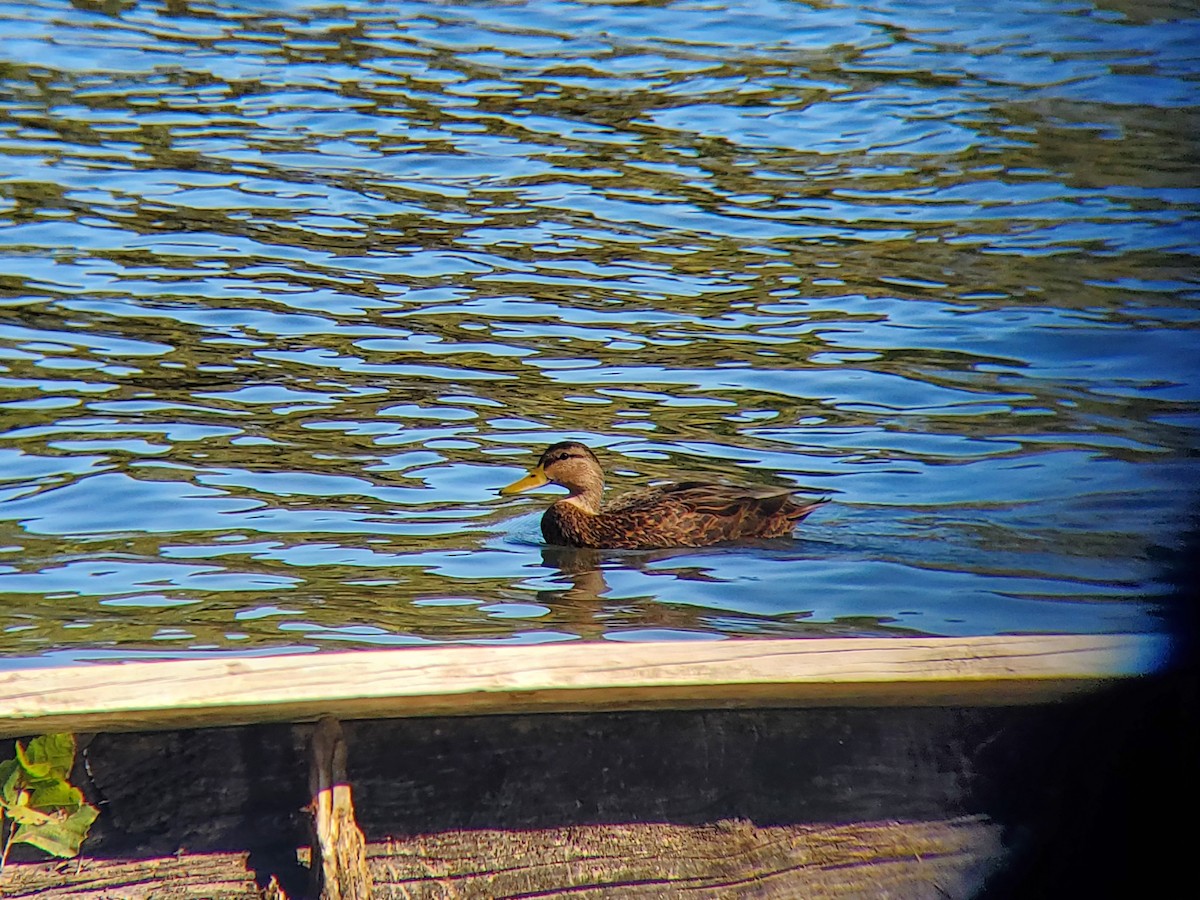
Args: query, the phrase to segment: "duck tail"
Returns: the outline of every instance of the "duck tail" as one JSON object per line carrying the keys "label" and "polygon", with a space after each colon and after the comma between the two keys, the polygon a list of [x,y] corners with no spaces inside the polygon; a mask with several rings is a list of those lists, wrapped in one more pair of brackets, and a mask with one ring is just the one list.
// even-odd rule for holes
{"label": "duck tail", "polygon": [[801,521],[818,508],[830,502],[830,497],[824,497],[811,500],[802,501],[798,503],[794,502],[786,509],[785,514],[787,519],[794,524]]}

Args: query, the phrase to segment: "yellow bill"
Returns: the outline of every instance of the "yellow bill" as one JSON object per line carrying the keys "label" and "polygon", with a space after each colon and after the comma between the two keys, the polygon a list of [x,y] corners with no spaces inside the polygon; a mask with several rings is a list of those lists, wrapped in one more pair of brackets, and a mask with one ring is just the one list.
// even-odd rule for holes
{"label": "yellow bill", "polygon": [[530,470],[525,476],[515,482],[500,489],[498,493],[507,495],[519,493],[546,485],[549,481],[542,466],[539,465]]}

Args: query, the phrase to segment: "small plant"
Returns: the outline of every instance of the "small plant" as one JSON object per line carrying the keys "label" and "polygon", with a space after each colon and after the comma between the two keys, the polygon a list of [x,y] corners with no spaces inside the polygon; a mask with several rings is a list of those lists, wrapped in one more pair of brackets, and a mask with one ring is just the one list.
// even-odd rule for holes
{"label": "small plant", "polygon": [[0,762],[0,839],[3,843],[0,853],[0,873],[4,869],[13,843],[26,843],[58,857],[72,857],[77,855],[91,825],[98,815],[98,810],[85,801],[81,791],[68,782],[76,751],[74,735],[59,733],[34,738],[25,746],[16,741],[15,758]]}

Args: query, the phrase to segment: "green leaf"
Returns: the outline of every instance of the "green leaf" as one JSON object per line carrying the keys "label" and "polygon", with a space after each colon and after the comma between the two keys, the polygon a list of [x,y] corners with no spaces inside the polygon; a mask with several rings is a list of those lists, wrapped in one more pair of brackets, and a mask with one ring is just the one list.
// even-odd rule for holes
{"label": "green leaf", "polygon": [[30,759],[20,741],[15,743],[16,757],[27,778],[34,779],[39,779],[48,777],[50,773],[50,762]]}
{"label": "green leaf", "polygon": [[76,855],[99,811],[87,803],[81,791],[69,783],[68,778],[75,759],[76,747],[74,736],[69,734],[52,734],[32,739],[27,745],[16,742],[16,758],[0,762],[0,813],[12,819],[10,843],[26,843],[53,855],[67,857]]}
{"label": "green leaf", "polygon": [[[68,778],[75,759],[76,743],[73,733],[56,733],[41,736],[31,740],[23,753],[27,761],[26,766],[28,771],[31,765],[41,770],[44,765],[47,771],[43,777],[48,776],[63,780]],[[18,743],[19,757],[22,751]]]}
{"label": "green leaf", "polygon": [[92,824],[98,815],[98,810],[88,804],[68,816],[58,816],[38,826],[22,825],[13,836],[13,842],[27,843],[55,856],[64,857],[76,856]]}
{"label": "green leaf", "polygon": [[83,806],[84,800],[81,790],[64,781],[56,780],[40,782],[31,788],[28,804],[32,808],[46,812],[61,810],[73,812]]}
{"label": "green leaf", "polygon": [[49,814],[23,805],[16,805],[7,810],[9,817],[22,826],[38,827],[51,821],[53,817]]}
{"label": "green leaf", "polygon": [[6,807],[16,805],[18,792],[21,786],[23,770],[16,758],[0,762],[0,803]]}

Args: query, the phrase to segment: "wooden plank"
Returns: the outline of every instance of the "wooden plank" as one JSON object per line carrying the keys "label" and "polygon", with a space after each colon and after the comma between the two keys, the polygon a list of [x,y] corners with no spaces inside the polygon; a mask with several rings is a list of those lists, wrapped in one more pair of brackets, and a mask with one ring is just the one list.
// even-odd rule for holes
{"label": "wooden plank", "polygon": [[[890,897],[896,900],[941,900],[974,896],[987,874],[1005,861],[999,826],[979,816],[925,822],[757,827],[746,821],[725,821],[703,826],[680,826],[655,823],[551,828],[514,831],[494,829],[446,832],[392,839],[370,845],[368,862],[377,897],[410,900],[492,900],[499,897],[586,898],[597,900],[683,896],[697,900],[796,898]],[[77,861],[9,863],[3,896],[41,900],[255,900],[272,895],[257,888],[270,877],[261,869],[252,874],[245,853],[181,853],[169,856],[134,859],[84,858]]]}
{"label": "wooden plank", "polygon": [[[941,819],[984,810],[971,798],[985,786],[1020,782],[1022,796],[1035,781],[1025,770],[1014,780],[1001,763],[1015,745],[1023,762],[1037,746],[1063,743],[1074,703],[1016,707],[937,707],[681,710],[395,718],[343,722],[356,818],[367,839],[488,828],[519,831],[561,825],[651,822],[693,824],[740,818],[763,824]],[[231,848],[250,835],[298,845],[309,843],[307,761],[313,729],[310,724],[277,723],[223,728],[98,733],[86,740],[73,779],[102,810],[86,846],[104,854]]]}
{"label": "wooden plank", "polygon": [[0,673],[0,737],[55,731],[151,730],[316,719],[323,715],[358,718],[505,713],[788,706],[1008,705],[1048,701],[1114,680],[1146,674],[1161,667],[1169,649],[1168,637],[1152,635],[1090,635],[1086,636],[1003,636],[963,638],[791,639],[637,643],[606,642],[496,647],[466,646],[300,654],[271,657],[155,661],[14,670]]}
{"label": "wooden plank", "polygon": [[700,827],[663,824],[637,824],[513,831],[491,830],[447,832],[392,840],[371,855],[372,870],[379,896],[425,900],[486,900],[523,897],[547,900],[687,897],[693,900],[727,900],[731,898],[832,900],[836,898],[888,897],[897,900],[939,900],[975,896],[988,874],[1005,861],[999,826],[979,816],[944,821],[757,827],[746,821],[723,821]]}
{"label": "wooden plank", "polygon": [[6,869],[3,891],[6,900],[25,898],[41,900],[107,900],[118,897],[122,900],[260,900],[263,896],[246,864],[247,853],[178,854],[148,859],[88,859],[85,845],[84,855],[75,861],[10,862]]}

